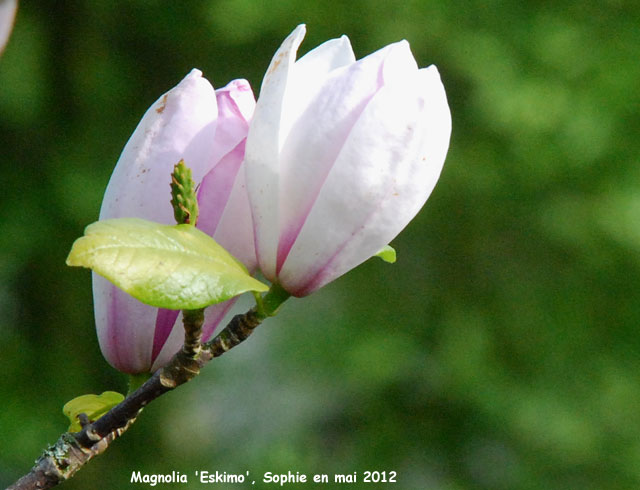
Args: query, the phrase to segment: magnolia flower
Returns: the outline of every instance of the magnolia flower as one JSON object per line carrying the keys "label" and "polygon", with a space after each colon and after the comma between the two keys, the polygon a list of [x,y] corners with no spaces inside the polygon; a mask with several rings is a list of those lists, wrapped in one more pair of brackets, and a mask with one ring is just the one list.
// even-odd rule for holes
{"label": "magnolia flower", "polygon": [[[244,174],[240,172],[248,126],[255,104],[251,89],[245,80],[237,80],[216,91],[198,70],[193,70],[174,88],[164,95],[149,108],[123,150],[107,187],[99,218],[136,217],[167,224],[174,223],[169,185],[174,165],[181,159],[192,169],[194,182],[201,184],[198,196],[200,212],[198,227],[212,236],[251,270],[256,267],[250,211],[244,184]],[[184,338],[179,311],[159,309],[141,303],[94,273],[94,300],[97,332],[103,355],[114,367],[126,373],[152,372],[161,367],[179,350]],[[203,338],[207,341],[232,303],[227,302],[206,309]]]}
{"label": "magnolia flower", "polygon": [[294,30],[277,51],[264,78],[246,144],[245,167],[248,193],[253,216],[257,259],[263,275],[295,296],[307,295],[365,261],[393,239],[419,211],[435,186],[444,162],[450,138],[451,119],[444,88],[435,65],[419,70],[406,41],[391,44],[356,62],[348,37],[327,41],[295,62],[296,53],[306,31],[302,24]]}
{"label": "magnolia flower", "polygon": [[2,53],[11,33],[18,5],[17,0],[0,0],[0,55]]}

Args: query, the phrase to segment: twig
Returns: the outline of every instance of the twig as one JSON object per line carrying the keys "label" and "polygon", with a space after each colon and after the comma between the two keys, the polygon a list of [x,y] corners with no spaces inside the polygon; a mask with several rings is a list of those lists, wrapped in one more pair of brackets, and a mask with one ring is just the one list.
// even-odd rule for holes
{"label": "twig", "polygon": [[[156,398],[189,381],[199,374],[201,368],[213,358],[218,357],[245,340],[253,331],[269,314],[251,309],[247,313],[235,316],[220,334],[207,344],[200,344],[202,315],[195,312],[182,312],[185,319],[185,342],[182,348],[165,367],[159,370],[140,387],[118,405],[94,422],[83,426],[79,433],[63,433],[56,443],[45,450],[29,473],[10,486],[7,490],[26,490],[51,488],[70,478],[94,457],[105,451],[113,441],[121,435],[131,426],[142,409]],[[192,324],[188,329],[187,323]]]}

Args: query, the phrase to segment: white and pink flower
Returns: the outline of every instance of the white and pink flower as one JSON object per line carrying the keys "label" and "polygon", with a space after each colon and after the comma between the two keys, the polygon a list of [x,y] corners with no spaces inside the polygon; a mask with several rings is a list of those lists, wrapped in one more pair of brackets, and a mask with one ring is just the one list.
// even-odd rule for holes
{"label": "white and pink flower", "polygon": [[[99,218],[138,217],[162,223],[173,223],[173,213],[169,198],[169,183],[173,167],[181,158],[192,169],[194,181],[200,184],[198,199],[200,210],[198,225],[253,271],[258,265],[265,277],[294,296],[305,296],[352,269],[382,249],[411,221],[427,200],[438,179],[446,157],[451,130],[451,118],[445,91],[435,66],[419,69],[406,41],[391,44],[357,61],[346,36],[326,42],[296,61],[296,53],[305,33],[305,26],[298,26],[278,49],[265,76],[257,105],[247,82],[238,79],[216,92],[196,69],[148,110],[123,150],[107,189]],[[94,274],[95,311],[99,341],[105,357],[115,368],[128,373],[152,372],[166,363],[183,343],[183,328],[176,328],[181,313],[146,306]],[[210,338],[232,301],[206,308],[204,338]]]}
{"label": "white and pink flower", "polygon": [[[200,215],[197,226],[210,235],[252,270],[256,267],[250,211],[241,169],[247,132],[256,101],[246,80],[236,80],[216,92],[199,70],[193,70],[173,89],[168,92],[149,108],[125,147],[110,179],[101,208],[100,219],[135,217],[167,224],[174,224],[169,185],[174,165],[182,159],[192,169],[194,181],[200,184],[198,196]],[[94,274],[94,303],[98,337],[104,357],[118,370],[128,373],[152,372],[161,367],[179,350],[184,338],[180,312],[155,308],[141,303],[100,276]],[[233,302],[229,301],[206,309],[203,337],[208,340]]]}
{"label": "white and pink flower", "polygon": [[297,297],[307,295],[365,261],[393,239],[420,210],[437,182],[447,153],[451,129],[451,118],[444,88],[435,65],[419,70],[406,41],[391,44],[356,62],[348,37],[327,41],[296,61],[296,52],[305,34],[305,26],[298,26],[277,51],[265,76],[247,139],[245,169],[253,219],[258,262],[264,276]]}

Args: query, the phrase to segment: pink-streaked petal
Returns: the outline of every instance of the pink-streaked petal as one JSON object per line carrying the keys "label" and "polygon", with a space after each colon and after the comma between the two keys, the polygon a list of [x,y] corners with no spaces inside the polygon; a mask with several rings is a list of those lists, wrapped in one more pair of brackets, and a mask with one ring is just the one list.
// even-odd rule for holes
{"label": "pink-streaked petal", "polygon": [[152,373],[167,364],[171,359],[182,347],[184,340],[184,332],[182,316],[182,312],[177,312],[178,314],[174,324],[165,342],[154,361],[147,366],[146,371]]}
{"label": "pink-streaked petal", "polygon": [[[213,236],[217,228],[230,196],[241,166],[243,161],[244,153],[245,139],[239,145],[221,159],[217,165],[211,170],[207,174],[201,182],[198,192],[199,214],[197,227],[209,235]],[[250,212],[244,220],[250,223]]]}
{"label": "pink-streaked petal", "polygon": [[180,312],[176,310],[158,309],[156,319],[151,360],[154,363],[160,352],[164,346],[175,324]]}
{"label": "pink-streaked petal", "polygon": [[11,33],[15,19],[18,4],[17,0],[0,0],[0,53],[1,55],[7,43]]}
{"label": "pink-streaked petal", "polygon": [[316,201],[314,206],[280,274],[280,282],[289,291],[298,296],[306,295],[343,274],[368,258],[393,239],[417,213],[430,194],[441,171],[450,133],[451,121],[445,93],[436,71],[425,74],[416,72],[412,79],[384,87],[375,95],[354,126]]}
{"label": "pink-streaked petal", "polygon": [[214,164],[234,149],[242,141],[246,139],[250,122],[255,106],[255,99],[249,83],[245,80],[239,79],[231,82],[221,89],[216,90],[216,95],[218,111],[215,138],[212,146],[213,150],[211,157]]}
{"label": "pink-streaked petal", "polygon": [[416,76],[417,67],[406,42],[400,42],[386,47],[341,70],[334,71],[323,86],[321,91],[308,107],[291,131],[280,158],[280,225],[281,229],[277,258],[277,272],[279,273],[309,214],[353,126],[373,96],[381,87],[384,79],[383,72],[389,70],[385,67],[390,64],[397,70],[402,70],[403,79]]}
{"label": "pink-streaked petal", "polygon": [[122,372],[133,374],[148,371],[151,361],[152,343],[157,309],[139,302],[132,297],[124,293],[99,275],[93,273],[93,283],[95,318],[99,342],[103,355],[111,365]]}
{"label": "pink-streaked petal", "polygon": [[280,134],[280,125],[283,107],[283,101],[290,73],[295,61],[297,49],[304,37],[305,29],[304,25],[300,25],[287,37],[274,56],[264,78],[247,139],[245,159],[246,184],[249,193],[255,233],[256,251],[263,274],[270,280],[275,279],[275,268],[278,234],[278,160],[280,149],[284,135]]}
{"label": "pink-streaked petal", "polygon": [[251,274],[257,269],[257,263],[252,222],[250,218],[251,213],[244,172],[240,171],[237,175],[234,184],[215,231],[212,236],[219,243],[246,266]]}
{"label": "pink-streaked petal", "polygon": [[[148,371],[152,373],[167,364],[171,359],[182,347],[184,339],[184,331],[181,311],[177,313],[175,324],[161,350]],[[202,338],[204,342],[209,341],[213,336],[218,326],[232,306],[235,304],[236,298],[230,300],[219,304],[213,305],[205,309],[205,318],[203,326],[203,336]]]}
{"label": "pink-streaked petal", "polygon": [[205,311],[205,319],[202,330],[203,334],[202,338],[205,343],[212,338],[220,323],[228,312],[233,306],[237,300],[237,296],[225,302],[208,307]]}
{"label": "pink-streaked petal", "polygon": [[137,217],[168,224],[174,221],[168,184],[173,167],[181,158],[192,169],[194,181],[199,182],[213,164],[213,145],[216,129],[217,106],[215,92],[209,82],[201,76],[201,72],[194,69],[173,89],[160,98],[145,114],[125,147],[113,173],[106,191],[99,219],[122,217]]}

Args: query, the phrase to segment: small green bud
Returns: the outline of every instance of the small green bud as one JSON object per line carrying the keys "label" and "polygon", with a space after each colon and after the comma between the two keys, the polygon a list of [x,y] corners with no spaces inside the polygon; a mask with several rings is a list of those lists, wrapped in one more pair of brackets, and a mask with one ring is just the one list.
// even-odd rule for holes
{"label": "small green bud", "polygon": [[389,245],[385,245],[382,249],[374,255],[379,258],[388,263],[396,263],[396,251]]}
{"label": "small green bud", "polygon": [[195,190],[195,184],[192,178],[192,173],[190,168],[185,165],[184,160],[180,160],[175,166],[172,174],[171,189],[172,198],[171,203],[173,207],[175,220],[179,224],[190,224],[195,226],[198,218],[198,207],[197,198]]}

